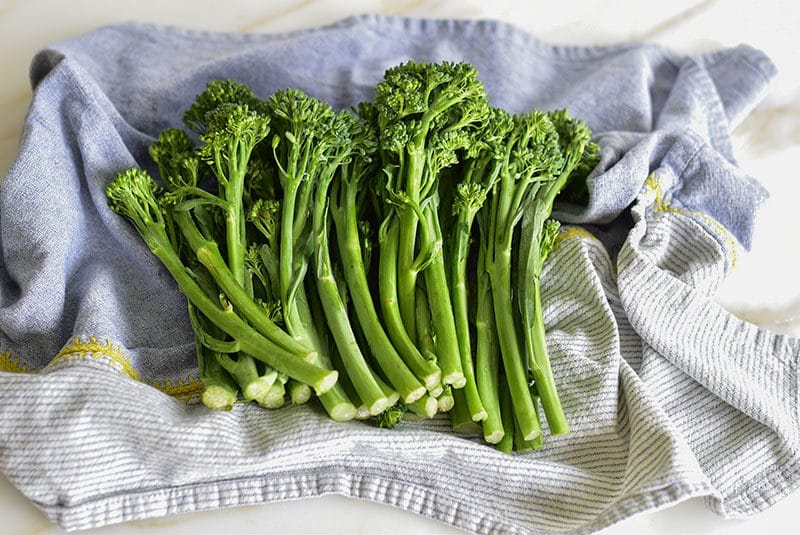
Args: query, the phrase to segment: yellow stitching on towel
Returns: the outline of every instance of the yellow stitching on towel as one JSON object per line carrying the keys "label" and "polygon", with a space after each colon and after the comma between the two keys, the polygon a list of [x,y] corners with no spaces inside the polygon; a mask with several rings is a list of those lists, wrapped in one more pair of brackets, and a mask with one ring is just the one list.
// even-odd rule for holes
{"label": "yellow stitching on towel", "polygon": [[104,357],[109,359],[113,363],[120,367],[121,371],[133,379],[140,380],[138,372],[133,368],[128,360],[125,356],[121,348],[114,346],[110,341],[100,342],[94,337],[90,337],[88,342],[77,338],[73,339],[71,343],[63,348],[51,361],[49,365],[74,358],[83,359],[88,358],[99,359]]}
{"label": "yellow stitching on towel", "polygon": [[186,402],[191,401],[193,397],[202,395],[204,385],[197,377],[189,376],[185,381],[179,380],[176,384],[168,380],[163,384],[156,381],[149,383],[152,386],[171,396]]}
{"label": "yellow stitching on towel", "polygon": [[661,179],[654,174],[650,174],[646,179],[644,184],[645,194],[650,194],[654,195],[653,208],[655,212],[666,212],[672,210],[670,202],[664,200],[663,188]]}
{"label": "yellow stitching on towel", "polygon": [[661,179],[652,174],[645,179],[645,194],[654,194],[653,209],[655,213],[671,213],[683,215],[694,219],[699,220],[707,226],[713,228],[723,241],[731,256],[731,267],[737,266],[737,242],[729,230],[711,216],[703,212],[692,210],[681,209],[672,206],[670,201],[665,200],[664,196],[662,183]]}
{"label": "yellow stitching on towel", "polygon": [[556,237],[554,247],[558,248],[563,241],[577,238],[580,239],[585,238],[596,239],[596,237],[590,232],[584,228],[576,225],[561,226],[561,230]]}
{"label": "yellow stitching on towel", "polygon": [[[107,358],[123,373],[135,380],[142,382],[178,399],[188,402],[194,397],[201,395],[203,388],[203,384],[198,378],[190,376],[185,379],[174,382],[167,380],[163,384],[157,381],[145,381],[141,379],[138,373],[133,367],[120,346],[114,346],[110,341],[100,342],[95,337],[91,337],[86,341],[76,337],[71,343],[63,348],[51,361],[51,365],[65,360],[91,358],[96,359]],[[0,362],[1,367],[5,362]]]}
{"label": "yellow stitching on towel", "polygon": [[[3,353],[0,353],[0,372],[28,373],[29,369],[28,365],[21,362],[21,358],[13,356],[10,350],[8,350]],[[29,371],[35,372],[35,370],[31,370]]]}

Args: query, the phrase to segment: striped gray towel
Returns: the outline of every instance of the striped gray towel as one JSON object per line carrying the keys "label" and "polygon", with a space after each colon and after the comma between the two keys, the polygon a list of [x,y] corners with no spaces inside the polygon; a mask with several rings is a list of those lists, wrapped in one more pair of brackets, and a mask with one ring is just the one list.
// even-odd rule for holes
{"label": "striped gray towel", "polygon": [[[69,530],[177,513],[335,493],[398,506],[474,532],[589,533],[634,514],[700,495],[723,516],[751,516],[792,491],[799,479],[797,369],[800,341],[739,322],[711,299],[741,246],[748,247],[763,189],[735,165],[729,134],[763,95],[775,68],[763,54],[746,46],[686,57],[655,46],[635,44],[598,48],[551,46],[509,26],[487,21],[445,21],[358,16],[327,27],[278,35],[213,34],[134,24],[106,27],[37,54],[31,70],[35,93],[16,161],[0,189],[0,470],[51,519]],[[343,107],[367,98],[386,67],[408,60],[466,60],[477,66],[494,104],[516,112],[565,108],[588,123],[602,149],[602,161],[591,177],[589,205],[557,214],[566,224],[546,268],[543,296],[550,354],[572,433],[547,439],[540,452],[504,456],[474,437],[454,434],[445,418],[383,430],[364,422],[334,423],[312,404],[271,411],[244,404],[224,414],[191,402],[199,391],[192,336],[183,297],[131,228],[107,209],[103,187],[117,171],[137,164],[148,167],[147,146],[162,128],[179,125],[181,112],[211,78],[231,78],[248,84],[263,96],[290,85]]]}

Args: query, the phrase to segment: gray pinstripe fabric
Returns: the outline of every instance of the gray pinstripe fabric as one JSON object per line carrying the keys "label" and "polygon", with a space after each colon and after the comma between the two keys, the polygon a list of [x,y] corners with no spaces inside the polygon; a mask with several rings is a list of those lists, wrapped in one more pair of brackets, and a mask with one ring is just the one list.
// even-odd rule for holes
{"label": "gray pinstripe fabric", "polygon": [[[695,496],[706,496],[710,507],[727,516],[753,515],[796,488],[798,479],[797,360],[800,342],[740,322],[711,300],[731,264],[737,241],[747,246],[763,189],[735,166],[728,133],[761,97],[775,69],[764,55],[747,47],[684,58],[656,47],[632,44],[602,49],[551,47],[507,26],[486,22],[427,21],[363,16],[325,28],[277,36],[217,35],[137,25],[105,28],[42,52],[31,67],[36,92],[17,160],[0,192],[3,264],[0,273],[0,343],[7,369],[27,367],[39,373],[0,372],[0,469],[38,508],[69,530],[168,514],[334,493],[395,505],[478,533],[592,532],[628,516]],[[572,433],[545,439],[545,448],[532,454],[505,456],[472,437],[454,435],[443,418],[386,431],[361,422],[333,423],[313,405],[269,411],[246,405],[221,414],[176,399],[144,383],[182,380],[194,373],[191,337],[181,296],[129,227],[106,208],[101,189],[115,171],[136,163],[147,166],[146,148],[156,131],[179,122],[180,112],[210,77],[234,77],[265,93],[289,84],[345,106],[365,97],[386,66],[408,59],[466,59],[476,64],[495,103],[514,111],[566,107],[589,123],[604,151],[601,165],[591,178],[589,207],[561,207],[567,226],[546,268],[543,291],[549,350]],[[66,345],[73,354],[47,365]],[[113,345],[86,343],[90,336]],[[75,336],[85,344],[68,346]]]}

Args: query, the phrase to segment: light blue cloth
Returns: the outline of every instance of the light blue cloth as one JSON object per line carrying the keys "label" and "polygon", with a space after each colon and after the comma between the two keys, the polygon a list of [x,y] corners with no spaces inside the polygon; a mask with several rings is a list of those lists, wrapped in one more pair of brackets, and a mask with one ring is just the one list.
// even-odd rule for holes
{"label": "light blue cloth", "polygon": [[[365,15],[320,28],[277,35],[208,33],[136,24],[107,27],[55,45],[36,56],[30,71],[35,93],[16,161],[0,189],[0,366],[0,433],[0,471],[52,519],[69,530],[188,511],[335,493],[391,504],[476,532],[592,532],[638,512],[705,495],[711,508],[730,517],[754,514],[795,489],[800,471],[797,378],[800,342],[741,322],[713,303],[712,295],[729,269],[737,240],[747,248],[765,190],[736,166],[729,133],[764,95],[775,68],[764,54],[747,46],[686,57],[657,46],[634,44],[595,48],[548,45],[508,25],[485,21],[438,21]],[[159,130],[181,124],[181,113],[211,78],[230,78],[246,83],[262,96],[293,86],[342,108],[368,98],[387,67],[408,60],[467,60],[476,66],[494,104],[514,111],[565,108],[588,123],[602,149],[602,163],[591,176],[589,206],[560,206],[558,214],[568,225],[547,266],[543,294],[551,357],[572,433],[546,439],[542,451],[505,457],[475,438],[453,435],[445,418],[385,431],[361,422],[333,423],[312,405],[270,411],[243,405],[219,414],[168,396],[191,397],[197,384],[193,340],[183,296],[128,223],[108,209],[103,186],[120,170],[135,165],[153,168],[146,149]]]}

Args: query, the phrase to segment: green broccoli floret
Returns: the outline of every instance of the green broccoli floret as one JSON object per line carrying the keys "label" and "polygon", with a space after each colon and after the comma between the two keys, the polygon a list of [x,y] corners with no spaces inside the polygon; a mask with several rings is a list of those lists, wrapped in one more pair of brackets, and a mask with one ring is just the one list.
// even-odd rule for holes
{"label": "green broccoli floret", "polygon": [[246,105],[250,109],[263,115],[265,106],[263,100],[256,96],[250,87],[244,84],[229,79],[227,80],[211,80],[206,86],[203,92],[197,95],[195,100],[185,112],[183,118],[186,128],[203,135],[208,129],[209,118],[208,114],[227,104]]}
{"label": "green broccoli floret", "polygon": [[377,415],[376,422],[378,427],[388,429],[393,429],[401,422],[408,410],[407,406],[402,401],[398,401],[396,404]]}

